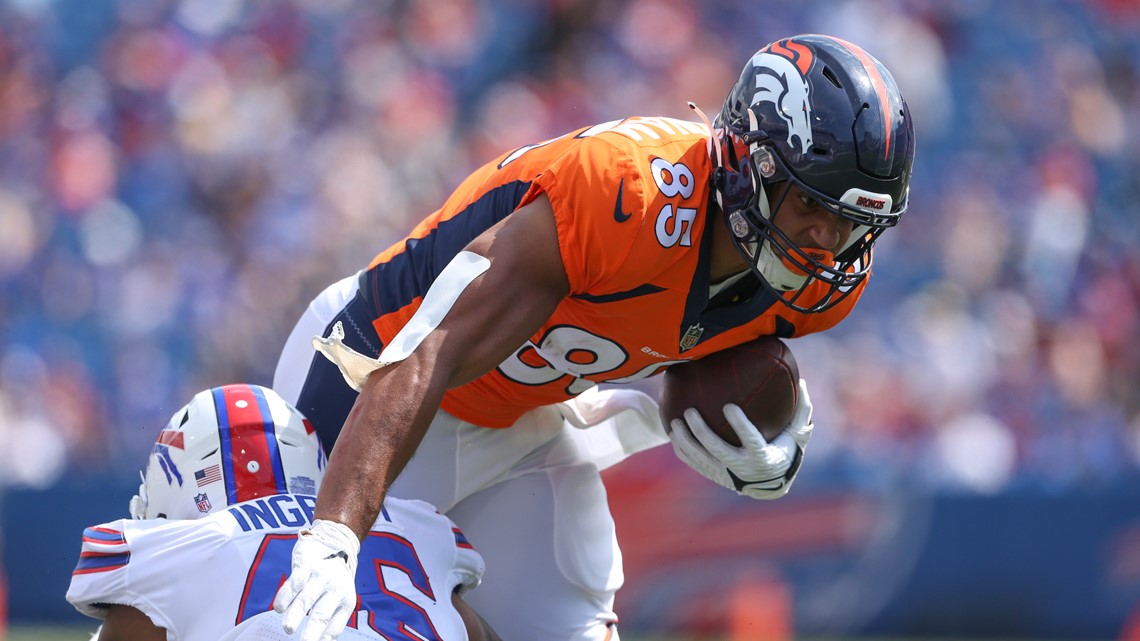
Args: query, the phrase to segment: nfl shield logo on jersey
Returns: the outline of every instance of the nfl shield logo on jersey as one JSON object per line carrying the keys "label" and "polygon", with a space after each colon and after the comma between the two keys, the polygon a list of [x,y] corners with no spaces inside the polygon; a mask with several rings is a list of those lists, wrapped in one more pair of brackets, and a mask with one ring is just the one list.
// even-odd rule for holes
{"label": "nfl shield logo on jersey", "polygon": [[699,323],[690,326],[680,341],[680,350],[683,352],[697,345],[704,330]]}
{"label": "nfl shield logo on jersey", "polygon": [[206,493],[196,494],[195,497],[196,505],[198,510],[203,513],[207,513],[211,510],[212,506],[207,494]]}

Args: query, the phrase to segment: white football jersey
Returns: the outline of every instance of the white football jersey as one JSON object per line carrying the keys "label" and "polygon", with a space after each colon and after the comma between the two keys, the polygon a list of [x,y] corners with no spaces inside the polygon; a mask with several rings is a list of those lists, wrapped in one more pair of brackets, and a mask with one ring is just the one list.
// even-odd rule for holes
{"label": "white football jersey", "polygon": [[[290,574],[292,550],[298,530],[311,524],[316,497],[304,495],[277,495],[240,503],[198,520],[120,520],[85,529],[80,556],[66,598],[82,613],[103,620],[110,605],[130,605],[143,612],[174,641],[218,641],[240,624],[270,610],[278,588]],[[359,633],[352,638],[390,639],[407,638],[448,641],[468,639],[461,617],[450,602],[453,590],[473,588],[480,582],[484,568],[482,559],[451,520],[437,512],[429,503],[390,498],[361,547],[357,576],[358,605],[348,625]]]}

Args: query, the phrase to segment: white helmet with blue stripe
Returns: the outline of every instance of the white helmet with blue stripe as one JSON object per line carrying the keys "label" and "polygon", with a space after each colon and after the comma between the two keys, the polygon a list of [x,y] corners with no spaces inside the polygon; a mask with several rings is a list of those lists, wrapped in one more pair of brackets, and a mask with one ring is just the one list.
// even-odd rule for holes
{"label": "white helmet with blue stripe", "polygon": [[231,505],[261,497],[282,494],[315,494],[323,476],[326,460],[317,435],[307,419],[273,390],[255,385],[235,384],[202,391],[174,415],[159,434],[148,460],[138,495],[131,499],[130,511],[132,518],[196,519]]}

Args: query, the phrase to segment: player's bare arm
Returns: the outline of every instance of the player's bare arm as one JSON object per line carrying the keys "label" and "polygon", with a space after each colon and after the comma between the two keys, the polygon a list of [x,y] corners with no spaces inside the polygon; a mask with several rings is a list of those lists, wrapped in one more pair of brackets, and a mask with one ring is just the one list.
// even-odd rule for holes
{"label": "player's bare arm", "polygon": [[100,629],[98,637],[99,641],[166,641],[167,637],[166,630],[157,626],[141,611],[133,607],[125,605],[115,605],[110,608],[107,618]]}
{"label": "player's bare arm", "polygon": [[547,197],[542,195],[475,239],[465,250],[488,258],[491,266],[467,286],[440,323],[407,358],[371,373],[347,419],[335,447],[318,498],[315,518],[339,521],[363,537],[379,513],[386,490],[406,464],[423,437],[446,392],[493,369],[536,332],[570,290],[561,259],[553,211]]}
{"label": "player's bare arm", "polygon": [[456,610],[458,610],[462,618],[467,629],[470,641],[501,641],[501,637],[491,628],[489,624],[478,615],[470,605],[468,605],[458,594],[452,593],[452,602]]}

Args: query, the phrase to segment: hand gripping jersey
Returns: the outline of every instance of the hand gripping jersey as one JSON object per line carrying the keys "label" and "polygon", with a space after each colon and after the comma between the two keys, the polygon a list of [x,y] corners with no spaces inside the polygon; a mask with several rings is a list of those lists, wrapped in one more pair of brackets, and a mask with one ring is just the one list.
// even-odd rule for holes
{"label": "hand gripping jersey", "polygon": [[[177,641],[217,641],[239,625],[270,611],[278,588],[290,572],[291,555],[298,529],[310,525],[316,497],[301,495],[277,495],[240,503],[198,520],[121,520],[85,529],[80,556],[66,597],[80,612],[102,620],[110,604],[121,604],[136,607]],[[472,588],[480,582],[484,562],[455,525],[426,502],[390,499],[362,544],[357,574],[358,605],[348,626],[358,632],[353,638],[391,639],[416,638],[445,641],[468,638],[462,620],[450,601],[455,587]]]}
{"label": "hand gripping jersey", "polygon": [[506,427],[533,407],[564,401],[599,382],[630,382],[660,373],[670,364],[693,359],[767,334],[793,338],[829,328],[846,316],[861,294],[862,284],[843,303],[823,313],[801,314],[782,304],[749,273],[710,299],[709,264],[712,239],[708,179],[712,170],[706,129],[696,123],[664,118],[633,118],[586,128],[543,143],[520,148],[482,167],[461,184],[441,208],[416,227],[406,239],[378,255],[361,277],[361,291],[374,315],[373,325],[381,342],[387,344],[416,310],[434,279],[453,257],[482,232],[544,192],[550,199],[556,220],[560,250],[571,292],[538,332],[495,370],[446,394],[442,409],[468,422],[489,427]]}

